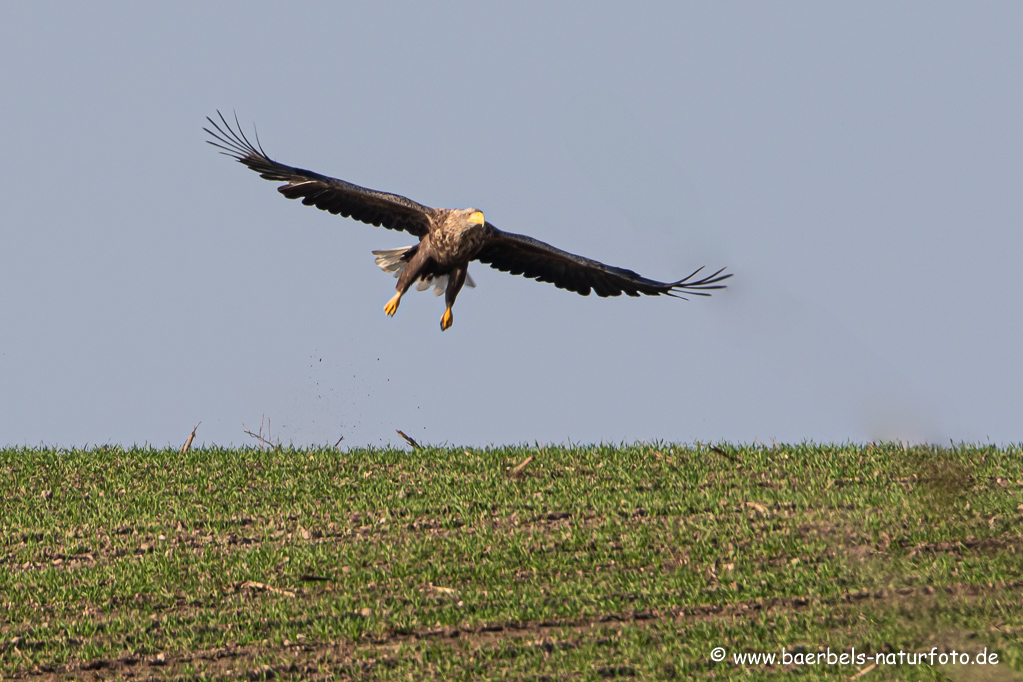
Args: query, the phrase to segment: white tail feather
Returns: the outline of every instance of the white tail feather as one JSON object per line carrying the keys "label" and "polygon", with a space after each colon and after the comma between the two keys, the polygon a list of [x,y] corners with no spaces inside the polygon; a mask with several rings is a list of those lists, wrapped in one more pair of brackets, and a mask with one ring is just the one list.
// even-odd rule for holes
{"label": "white tail feather", "polygon": [[371,253],[376,256],[375,260],[376,264],[386,272],[395,272],[396,278],[407,263],[402,257],[404,253],[414,247],[410,246],[391,249],[375,250]]}

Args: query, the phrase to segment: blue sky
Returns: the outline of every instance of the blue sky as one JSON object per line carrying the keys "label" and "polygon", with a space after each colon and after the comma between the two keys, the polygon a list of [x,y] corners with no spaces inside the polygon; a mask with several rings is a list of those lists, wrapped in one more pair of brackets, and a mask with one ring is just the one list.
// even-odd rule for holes
{"label": "blue sky", "polygon": [[[242,445],[267,417],[273,437],[297,444],[400,444],[395,428],[425,442],[469,445],[654,440],[1020,442],[1023,370],[1020,352],[1023,232],[1022,6],[1017,3],[664,3],[594,8],[593,3],[293,4],[252,2],[243,4],[0,4],[2,245],[0,260],[0,443],[63,446],[105,443],[179,445],[199,420],[198,442]],[[374,265],[370,250],[410,244],[409,237],[317,211],[280,197],[270,183],[206,146],[202,125],[218,109],[236,114],[274,159],[438,206],[480,208],[494,225],[661,280],[677,279],[700,265],[730,268],[730,288],[706,300],[585,298],[475,264],[470,271],[479,286],[460,295],[453,328],[441,334],[442,299],[412,291],[393,320],[381,311],[395,283]]]}

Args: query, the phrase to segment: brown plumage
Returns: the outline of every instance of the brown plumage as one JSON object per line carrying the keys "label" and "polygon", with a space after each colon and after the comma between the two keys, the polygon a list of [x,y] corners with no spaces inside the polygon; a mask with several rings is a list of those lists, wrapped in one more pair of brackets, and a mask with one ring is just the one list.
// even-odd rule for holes
{"label": "brown plumage", "polygon": [[269,180],[285,182],[278,189],[285,197],[366,223],[408,233],[419,238],[419,243],[412,246],[373,252],[379,266],[397,276],[397,293],[384,307],[389,316],[396,312],[401,298],[414,283],[421,289],[434,285],[437,294],[444,290],[447,306],[441,321],[442,330],[449,328],[453,320],[451,309],[463,284],[474,285],[468,275],[468,262],[477,260],[499,270],[549,283],[585,296],[592,291],[601,297],[614,296],[665,295],[684,298],[681,293],[704,296],[711,290],[724,288],[723,281],[732,276],[720,270],[701,279],[694,279],[703,268],[676,282],[661,282],[646,278],[631,270],[612,266],[564,251],[528,236],[504,232],[494,227],[477,209],[441,209],[425,206],[400,195],[377,191],[310,171],[281,164],[269,158],[258,143],[254,146],[240,130],[235,131],[218,111],[221,124],[207,117],[213,129],[203,128],[213,139],[207,141]]}

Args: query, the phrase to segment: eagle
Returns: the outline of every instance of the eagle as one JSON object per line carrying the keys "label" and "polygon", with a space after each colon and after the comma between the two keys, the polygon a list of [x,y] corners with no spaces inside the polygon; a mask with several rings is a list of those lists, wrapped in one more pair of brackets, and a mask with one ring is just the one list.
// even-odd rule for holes
{"label": "eagle", "polygon": [[586,296],[593,290],[599,297],[619,296],[664,295],[686,299],[681,294],[709,296],[709,291],[726,287],[720,283],[733,275],[723,273],[725,268],[696,280],[703,267],[684,278],[673,282],[654,281],[625,268],[612,266],[561,250],[532,237],[498,230],[477,208],[449,209],[429,207],[399,195],[366,188],[343,180],[273,161],[263,150],[257,136],[255,146],[244,134],[235,114],[235,130],[218,110],[219,123],[207,116],[211,128],[202,128],[210,137],[207,142],[268,180],[286,183],[277,188],[288,199],[301,199],[303,204],[379,227],[402,231],[420,239],[416,245],[373,251],[377,265],[397,278],[396,293],[383,307],[388,317],[396,314],[402,297],[414,283],[419,291],[433,286],[435,295],[445,294],[446,308],[439,323],[443,332],[453,325],[452,307],[463,285],[475,286],[468,274],[469,261],[477,260],[498,270],[544,282]]}

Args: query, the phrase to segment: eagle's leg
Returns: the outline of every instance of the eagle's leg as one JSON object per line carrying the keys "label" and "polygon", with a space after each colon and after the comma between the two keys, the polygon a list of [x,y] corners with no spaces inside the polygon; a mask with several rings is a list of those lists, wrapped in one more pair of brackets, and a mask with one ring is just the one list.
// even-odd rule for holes
{"label": "eagle's leg", "polygon": [[393,316],[397,312],[403,292],[400,290],[385,304],[384,309],[385,313],[389,316]]}
{"label": "eagle's leg", "polygon": [[440,325],[443,332],[452,326],[453,322],[452,308],[459,292],[465,282],[467,273],[467,265],[453,268],[448,274],[448,283],[445,291],[446,309],[441,319]]}
{"label": "eagle's leg", "polygon": [[384,306],[385,313],[389,316],[393,316],[397,311],[402,297],[410,287],[431,264],[427,249],[417,249],[415,253],[406,266],[401,269],[396,287],[396,293]]}

